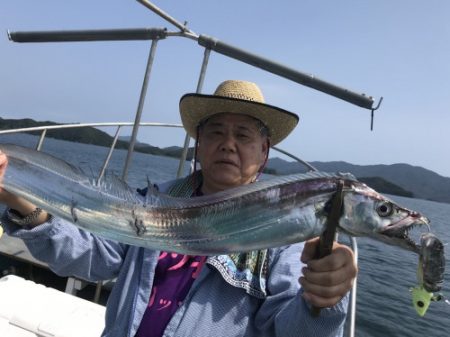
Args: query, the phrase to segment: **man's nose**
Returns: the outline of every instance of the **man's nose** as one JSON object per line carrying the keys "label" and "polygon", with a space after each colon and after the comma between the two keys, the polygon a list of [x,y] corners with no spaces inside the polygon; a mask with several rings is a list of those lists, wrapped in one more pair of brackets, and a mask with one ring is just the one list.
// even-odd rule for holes
{"label": "man's nose", "polygon": [[236,144],[235,137],[230,133],[226,133],[221,144],[221,150],[224,151],[235,151],[236,149]]}

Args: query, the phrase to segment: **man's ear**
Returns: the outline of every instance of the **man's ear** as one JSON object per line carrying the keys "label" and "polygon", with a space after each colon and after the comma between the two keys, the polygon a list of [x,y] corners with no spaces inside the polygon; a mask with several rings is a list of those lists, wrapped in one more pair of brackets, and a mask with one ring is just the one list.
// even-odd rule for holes
{"label": "man's ear", "polygon": [[270,148],[270,140],[268,137],[265,142],[262,143],[263,158],[262,161],[261,165],[264,167],[268,159],[268,156]]}

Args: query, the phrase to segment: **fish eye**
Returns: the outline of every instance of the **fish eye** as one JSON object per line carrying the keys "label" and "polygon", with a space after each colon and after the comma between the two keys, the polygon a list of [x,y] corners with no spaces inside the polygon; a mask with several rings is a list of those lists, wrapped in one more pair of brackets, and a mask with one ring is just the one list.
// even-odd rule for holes
{"label": "fish eye", "polygon": [[379,204],[376,209],[377,212],[380,217],[385,217],[390,216],[393,212],[393,205],[389,202],[383,202]]}

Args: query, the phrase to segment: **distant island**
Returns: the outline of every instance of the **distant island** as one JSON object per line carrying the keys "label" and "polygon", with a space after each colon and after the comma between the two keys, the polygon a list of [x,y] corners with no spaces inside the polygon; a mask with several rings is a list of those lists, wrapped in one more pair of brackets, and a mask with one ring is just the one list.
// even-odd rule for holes
{"label": "distant island", "polygon": [[[46,135],[51,138],[87,144],[93,144],[106,147],[110,147],[114,138],[107,133],[92,127],[82,127],[80,128],[71,128],[55,130],[48,130]],[[36,121],[32,119],[4,119],[0,118],[0,130],[55,125],[64,125],[50,121]],[[173,146],[174,147],[161,148],[142,143],[137,143],[135,146],[135,151],[148,154],[166,156],[178,158],[181,156],[182,148]],[[129,145],[129,137],[120,137],[116,144],[115,148],[120,149],[128,149]],[[190,149],[188,153],[188,161],[193,155],[193,149]],[[35,131],[27,133],[40,136],[41,131]]]}
{"label": "distant island", "polygon": [[[418,198],[435,201],[450,203],[450,178],[440,176],[436,173],[426,169],[406,164],[380,165],[356,165],[344,162],[310,162],[315,167],[320,171],[333,172],[349,172],[353,174],[361,181],[381,193]],[[105,132],[92,127],[84,127],[75,129],[47,130],[47,137],[74,142],[110,147],[114,138]],[[275,175],[281,175],[305,172],[305,167],[297,162],[291,162],[278,158],[270,158],[264,173]],[[136,142],[135,151],[148,154],[180,158],[183,148],[176,146],[161,148],[143,143]],[[0,119],[0,130],[52,125],[62,125],[51,121],[36,121],[32,119]],[[129,137],[121,137],[116,144],[117,149],[128,149],[129,143]],[[189,148],[186,160],[191,160],[193,155],[193,148]],[[41,132],[29,132],[30,134],[39,135]]]}

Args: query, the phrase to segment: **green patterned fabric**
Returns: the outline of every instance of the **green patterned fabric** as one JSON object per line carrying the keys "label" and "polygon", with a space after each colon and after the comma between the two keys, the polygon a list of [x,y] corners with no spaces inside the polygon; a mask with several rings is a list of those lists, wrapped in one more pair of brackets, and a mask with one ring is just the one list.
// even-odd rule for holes
{"label": "green patterned fabric", "polygon": [[[207,259],[207,263],[215,267],[221,274],[224,279],[230,284],[236,287],[242,288],[249,294],[259,298],[263,298],[267,296],[266,287],[266,281],[268,270],[268,262],[267,249],[249,252],[226,255],[212,256]],[[175,197],[183,197],[187,198],[191,197],[194,193],[202,184],[202,176],[201,171],[197,171],[192,174],[182,179],[176,181],[168,190],[168,194]]]}

